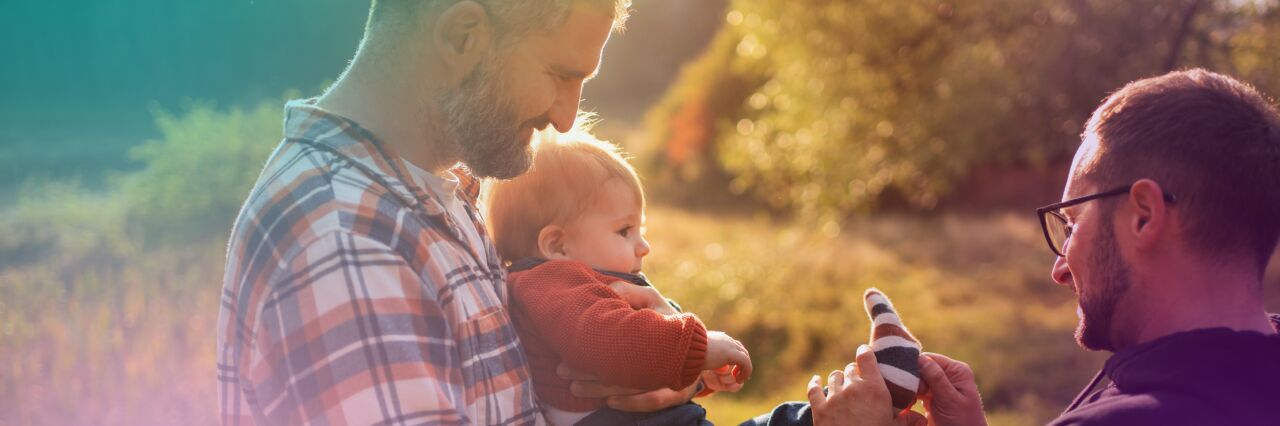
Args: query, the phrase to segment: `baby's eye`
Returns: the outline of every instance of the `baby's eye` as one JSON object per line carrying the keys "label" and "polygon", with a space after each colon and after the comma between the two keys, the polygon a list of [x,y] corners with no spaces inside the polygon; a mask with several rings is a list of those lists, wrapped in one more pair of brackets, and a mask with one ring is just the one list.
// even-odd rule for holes
{"label": "baby's eye", "polygon": [[626,237],[631,230],[633,226],[625,226],[617,231],[617,233],[621,236]]}

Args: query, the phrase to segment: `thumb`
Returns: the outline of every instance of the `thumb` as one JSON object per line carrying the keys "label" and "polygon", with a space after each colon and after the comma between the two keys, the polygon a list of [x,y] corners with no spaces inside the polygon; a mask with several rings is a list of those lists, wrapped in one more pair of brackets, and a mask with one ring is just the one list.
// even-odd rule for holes
{"label": "thumb", "polygon": [[929,391],[933,397],[945,400],[958,398],[958,391],[948,378],[946,373],[943,369],[934,359],[927,355],[923,355],[919,357],[919,364],[921,368],[921,375],[924,382],[928,385]]}
{"label": "thumb", "polygon": [[643,301],[630,287],[635,285],[620,281],[616,281],[609,284],[609,287],[633,308],[638,309],[644,308]]}
{"label": "thumb", "polygon": [[593,375],[575,369],[566,363],[563,362],[559,364],[558,363],[556,371],[558,377],[575,381],[596,381],[599,379]]}

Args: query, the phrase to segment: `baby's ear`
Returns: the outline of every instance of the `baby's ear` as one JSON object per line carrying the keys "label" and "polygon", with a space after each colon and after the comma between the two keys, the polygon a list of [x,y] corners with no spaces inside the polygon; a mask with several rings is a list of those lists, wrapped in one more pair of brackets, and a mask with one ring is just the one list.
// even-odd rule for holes
{"label": "baby's ear", "polygon": [[544,258],[554,260],[559,260],[568,259],[564,249],[565,232],[563,227],[558,225],[547,225],[539,232],[537,242],[539,255]]}

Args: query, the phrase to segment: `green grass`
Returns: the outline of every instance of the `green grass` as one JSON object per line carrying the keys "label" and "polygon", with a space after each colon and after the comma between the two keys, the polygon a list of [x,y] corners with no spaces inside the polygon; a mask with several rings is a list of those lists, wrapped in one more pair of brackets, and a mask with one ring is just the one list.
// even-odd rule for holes
{"label": "green grass", "polygon": [[986,217],[873,217],[838,226],[832,223],[794,227],[760,218],[685,213],[675,209],[657,209],[650,213],[650,235],[654,250],[646,269],[658,287],[704,319],[710,328],[725,330],[744,341],[757,363],[757,372],[744,391],[736,395],[716,395],[704,401],[717,424],[732,424],[767,410],[783,400],[804,400],[804,384],[814,374],[822,375],[851,361],[858,345],[867,342],[869,326],[861,301],[863,289],[874,286],[884,290],[894,301],[907,324],[923,342],[926,350],[949,354],[973,365],[989,410],[1013,424],[1048,420],[1088,379],[1103,357],[1078,350],[1070,336],[1076,320],[1073,295],[1047,279],[1051,256],[1043,246],[1037,225],[1028,217],[1002,214]]}

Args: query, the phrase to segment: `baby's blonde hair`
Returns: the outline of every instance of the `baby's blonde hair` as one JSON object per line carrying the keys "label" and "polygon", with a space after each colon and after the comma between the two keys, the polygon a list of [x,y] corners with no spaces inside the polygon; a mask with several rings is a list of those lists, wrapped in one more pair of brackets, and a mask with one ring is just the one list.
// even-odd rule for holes
{"label": "baby's blonde hair", "polygon": [[639,177],[616,145],[598,139],[590,133],[589,119],[566,134],[558,134],[550,130],[535,134],[533,143],[534,159],[530,170],[514,179],[488,182],[485,188],[483,205],[491,236],[505,264],[531,257],[539,256],[538,237],[542,229],[550,225],[566,225],[597,202],[607,183],[615,180],[632,190],[639,205],[644,209],[644,195]]}

